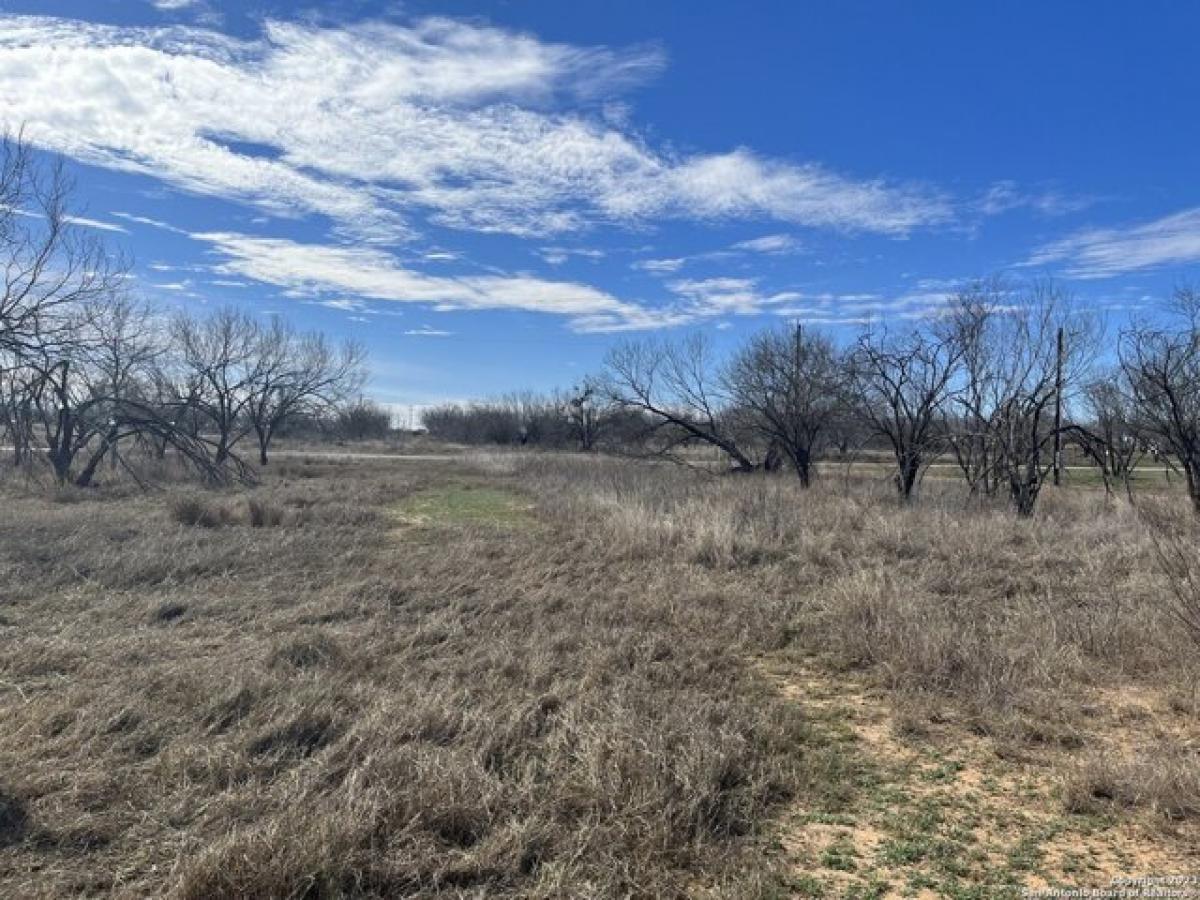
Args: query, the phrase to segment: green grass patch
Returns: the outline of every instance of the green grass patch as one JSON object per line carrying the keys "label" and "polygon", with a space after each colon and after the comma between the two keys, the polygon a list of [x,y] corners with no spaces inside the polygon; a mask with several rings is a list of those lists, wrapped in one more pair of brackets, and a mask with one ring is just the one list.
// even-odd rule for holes
{"label": "green grass patch", "polygon": [[397,507],[397,516],[408,523],[418,525],[485,525],[516,528],[534,523],[533,505],[527,498],[515,492],[492,486],[484,486],[467,483],[451,483],[423,489],[406,498]]}
{"label": "green grass patch", "polygon": [[827,868],[842,871],[852,872],[858,868],[857,863],[858,852],[848,838],[839,838],[836,842],[826,848],[821,857],[821,863]]}

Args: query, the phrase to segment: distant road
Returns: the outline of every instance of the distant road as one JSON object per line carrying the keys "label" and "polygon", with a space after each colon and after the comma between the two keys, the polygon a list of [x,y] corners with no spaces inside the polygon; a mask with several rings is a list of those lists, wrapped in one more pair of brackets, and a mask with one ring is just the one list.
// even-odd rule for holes
{"label": "distant road", "polygon": [[465,458],[465,454],[455,454],[451,453],[435,454],[428,453],[418,454],[409,454],[378,452],[340,451],[279,450],[270,452],[270,459],[283,458],[318,458],[341,459],[362,459],[373,460],[377,459],[421,461],[449,461]]}

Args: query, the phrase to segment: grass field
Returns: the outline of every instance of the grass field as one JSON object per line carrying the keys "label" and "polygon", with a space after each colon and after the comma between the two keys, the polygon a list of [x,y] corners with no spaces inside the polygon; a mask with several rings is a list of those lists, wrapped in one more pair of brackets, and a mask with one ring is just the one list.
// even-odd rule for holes
{"label": "grass field", "polygon": [[0,490],[0,896],[234,897],[1009,897],[1026,887],[1106,885],[1113,876],[1195,873],[1200,855],[1200,672],[1197,648],[1173,617],[1151,537],[1130,509],[1092,489],[1048,490],[1037,518],[1021,523],[1003,509],[967,508],[955,484],[929,481],[920,506],[900,508],[877,479],[830,479],[805,495],[787,478],[714,478],[667,466],[559,456],[466,454],[457,459],[279,459],[255,490],[138,492],[120,486],[50,495],[11,483]]}

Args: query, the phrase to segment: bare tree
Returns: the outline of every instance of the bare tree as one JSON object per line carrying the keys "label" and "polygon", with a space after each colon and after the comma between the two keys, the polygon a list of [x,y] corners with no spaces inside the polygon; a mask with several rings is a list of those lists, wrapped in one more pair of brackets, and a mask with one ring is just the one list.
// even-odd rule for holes
{"label": "bare tree", "polygon": [[159,331],[155,328],[149,307],[118,295],[75,308],[69,321],[61,322],[61,340],[26,354],[24,370],[31,411],[31,425],[44,447],[44,456],[58,483],[89,487],[105,457],[118,463],[117,448],[122,439],[151,437],[175,448],[185,460],[211,476],[215,473],[205,446],[178,430],[162,410],[148,401],[144,389],[153,362],[164,350]]}
{"label": "bare tree", "polygon": [[581,452],[592,452],[596,446],[604,416],[601,393],[595,381],[589,377],[571,391],[562,405],[570,433]]}
{"label": "bare tree", "polygon": [[244,410],[257,439],[260,465],[268,465],[268,449],[278,429],[291,419],[304,414],[316,415],[334,409],[356,393],[364,382],[365,349],[359,344],[348,340],[335,349],[321,333],[297,334],[292,327],[275,316],[266,327],[257,329],[257,338],[252,347],[253,360],[248,370],[253,374],[245,388],[249,395]]}
{"label": "bare tree", "polygon": [[203,427],[211,430],[215,465],[221,466],[233,456],[236,445],[254,428],[249,409],[254,400],[256,387],[261,382],[263,361],[259,351],[262,329],[250,315],[226,307],[203,319],[180,314],[171,324],[182,371],[180,395],[187,398],[188,409],[199,416]]}
{"label": "bare tree", "polygon": [[0,360],[11,367],[26,354],[39,353],[57,341],[68,338],[73,306],[112,294],[124,281],[127,267],[123,260],[110,254],[101,242],[76,225],[69,206],[73,186],[60,161],[45,165],[38,162],[21,136],[0,135],[0,270],[4,281],[0,285]]}
{"label": "bare tree", "polygon": [[995,453],[990,386],[995,348],[990,341],[990,324],[995,313],[1007,305],[1007,291],[998,278],[975,282],[959,291],[952,301],[949,316],[941,325],[941,329],[957,346],[961,372],[950,404],[943,412],[942,429],[972,496],[995,494],[999,486],[998,467]]}
{"label": "bare tree", "polygon": [[965,348],[949,335],[915,330],[894,337],[882,329],[868,328],[860,337],[851,358],[852,383],[858,411],[871,432],[888,443],[897,467],[895,482],[899,495],[906,501],[911,498],[925,471],[944,444],[944,433],[939,426],[939,417],[956,390],[954,381]]}
{"label": "bare tree", "polygon": [[[151,306],[122,291],[100,299],[90,301],[80,307],[84,330],[81,349],[93,384],[93,392],[107,397],[113,419],[119,417],[133,402],[142,405],[147,398],[146,391],[157,363],[168,351],[168,340]],[[114,436],[109,452],[110,463],[115,468],[119,461],[119,436]],[[143,409],[138,417],[145,417]]]}
{"label": "bare tree", "polygon": [[756,335],[734,358],[723,375],[726,388],[735,408],[748,416],[749,427],[758,432],[769,449],[786,457],[804,487],[811,485],[814,459],[831,423],[845,404],[846,386],[841,360],[829,338],[818,332],[805,330],[799,325],[789,329],[772,329]]}
{"label": "bare tree", "polygon": [[31,461],[37,367],[44,368],[47,356],[71,338],[75,311],[80,305],[111,295],[124,282],[125,262],[107,253],[102,243],[74,223],[69,203],[73,187],[60,162],[43,163],[34,156],[31,147],[20,136],[0,135],[0,343],[0,405],[3,409],[3,426],[11,444],[14,464]]}
{"label": "bare tree", "polygon": [[726,456],[736,470],[746,472],[758,468],[729,409],[730,399],[717,372],[711,346],[702,334],[697,333],[677,343],[649,341],[623,343],[610,352],[606,361],[605,394],[620,408],[644,416],[655,452],[679,460],[675,453],[678,449],[699,444],[716,448]]}
{"label": "bare tree", "polygon": [[388,409],[370,400],[360,399],[354,402],[344,405],[338,412],[335,422],[337,432],[343,439],[354,440],[384,439],[392,429],[392,414]]}
{"label": "bare tree", "polygon": [[1122,333],[1120,344],[1120,363],[1132,397],[1136,401],[1138,424],[1148,438],[1161,444],[1172,453],[1183,470],[1189,495],[1194,511],[1200,516],[1200,295],[1192,288],[1184,287],[1176,291],[1171,311],[1175,328],[1141,322]]}
{"label": "bare tree", "polygon": [[1037,280],[1016,291],[993,285],[983,292],[969,291],[960,296],[952,311],[950,328],[960,346],[967,381],[956,397],[963,413],[949,425],[966,429],[955,435],[960,466],[969,458],[968,481],[1005,487],[1018,516],[1032,516],[1042,485],[1056,463],[1052,451],[1057,434],[1055,410],[1081,382],[1094,353],[1097,330],[1095,319],[1077,312],[1061,289],[1049,280]]}
{"label": "bare tree", "polygon": [[30,462],[33,442],[32,401],[29,390],[29,369],[13,354],[0,354],[0,432],[9,443],[12,464],[17,467]]}
{"label": "bare tree", "polygon": [[1132,499],[1132,476],[1144,453],[1144,444],[1138,429],[1136,411],[1133,400],[1121,385],[1122,373],[1118,370],[1087,384],[1082,393],[1082,410],[1086,419],[1068,424],[1064,430],[1076,446],[1097,467],[1108,495],[1112,493],[1114,483],[1119,482],[1124,486],[1127,495]]}

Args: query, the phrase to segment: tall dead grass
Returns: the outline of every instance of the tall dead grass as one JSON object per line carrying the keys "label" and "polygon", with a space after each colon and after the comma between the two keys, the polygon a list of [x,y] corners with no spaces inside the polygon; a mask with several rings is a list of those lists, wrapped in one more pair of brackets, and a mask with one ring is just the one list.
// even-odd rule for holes
{"label": "tall dead grass", "polygon": [[842,666],[868,668],[901,693],[950,697],[963,702],[982,728],[1073,740],[1070,707],[1090,685],[1145,678],[1161,685],[1196,683],[1195,650],[1172,596],[1154,536],[1133,508],[1088,490],[1049,491],[1036,518],[1020,522],[1005,508],[968,503],[958,484],[930,481],[920,505],[899,504],[886,484],[830,478],[807,492],[783,478],[712,478],[673,467],[598,460],[581,463],[559,457],[527,457],[516,476],[536,487],[543,502],[562,521],[587,521],[615,556],[631,560],[679,559],[724,572],[758,593],[765,617],[786,608],[790,614],[771,623],[794,645]]}
{"label": "tall dead grass", "polygon": [[[779,649],[871,673],[898,695],[949,706],[998,736],[1071,746],[1094,689],[1127,681],[1188,685],[1194,651],[1163,599],[1167,588],[1148,532],[1133,512],[1085,492],[1052,494],[1034,521],[1017,522],[1003,510],[966,507],[957,492],[930,485],[919,507],[896,505],[886,484],[837,480],[803,493],[784,478],[713,478],[680,469],[610,460],[509,454],[454,464],[283,461],[255,491],[91,491],[60,504],[15,488],[4,495],[0,546],[0,895],[30,897],[85,895],[204,897],[457,896],[769,896],[784,893],[763,830],[788,798],[835,814],[866,781],[856,762],[762,680],[749,659]],[[504,524],[412,520],[397,514],[405,497],[457,479],[476,479],[536,500],[537,515]],[[1069,803],[1160,804],[1174,794],[1169,815],[1192,815],[1194,766],[1185,757],[1150,791],[1137,790],[1134,768],[1083,768],[1067,790]]]}
{"label": "tall dead grass", "polygon": [[[89,895],[202,897],[623,896],[754,895],[768,891],[775,874],[757,838],[779,804],[794,795],[835,810],[856,781],[850,762],[813,737],[800,709],[775,697],[743,660],[764,633],[744,627],[748,605],[731,602],[704,566],[630,564],[609,554],[603,535],[548,519],[501,528],[466,523],[413,525],[394,513],[403,497],[454,476],[436,465],[351,464],[281,467],[256,491],[108,496],[102,489],[67,507],[17,495],[0,525],[0,610],[7,619],[0,679],[0,894],[27,897]],[[250,500],[282,513],[271,527],[256,527]]]}

